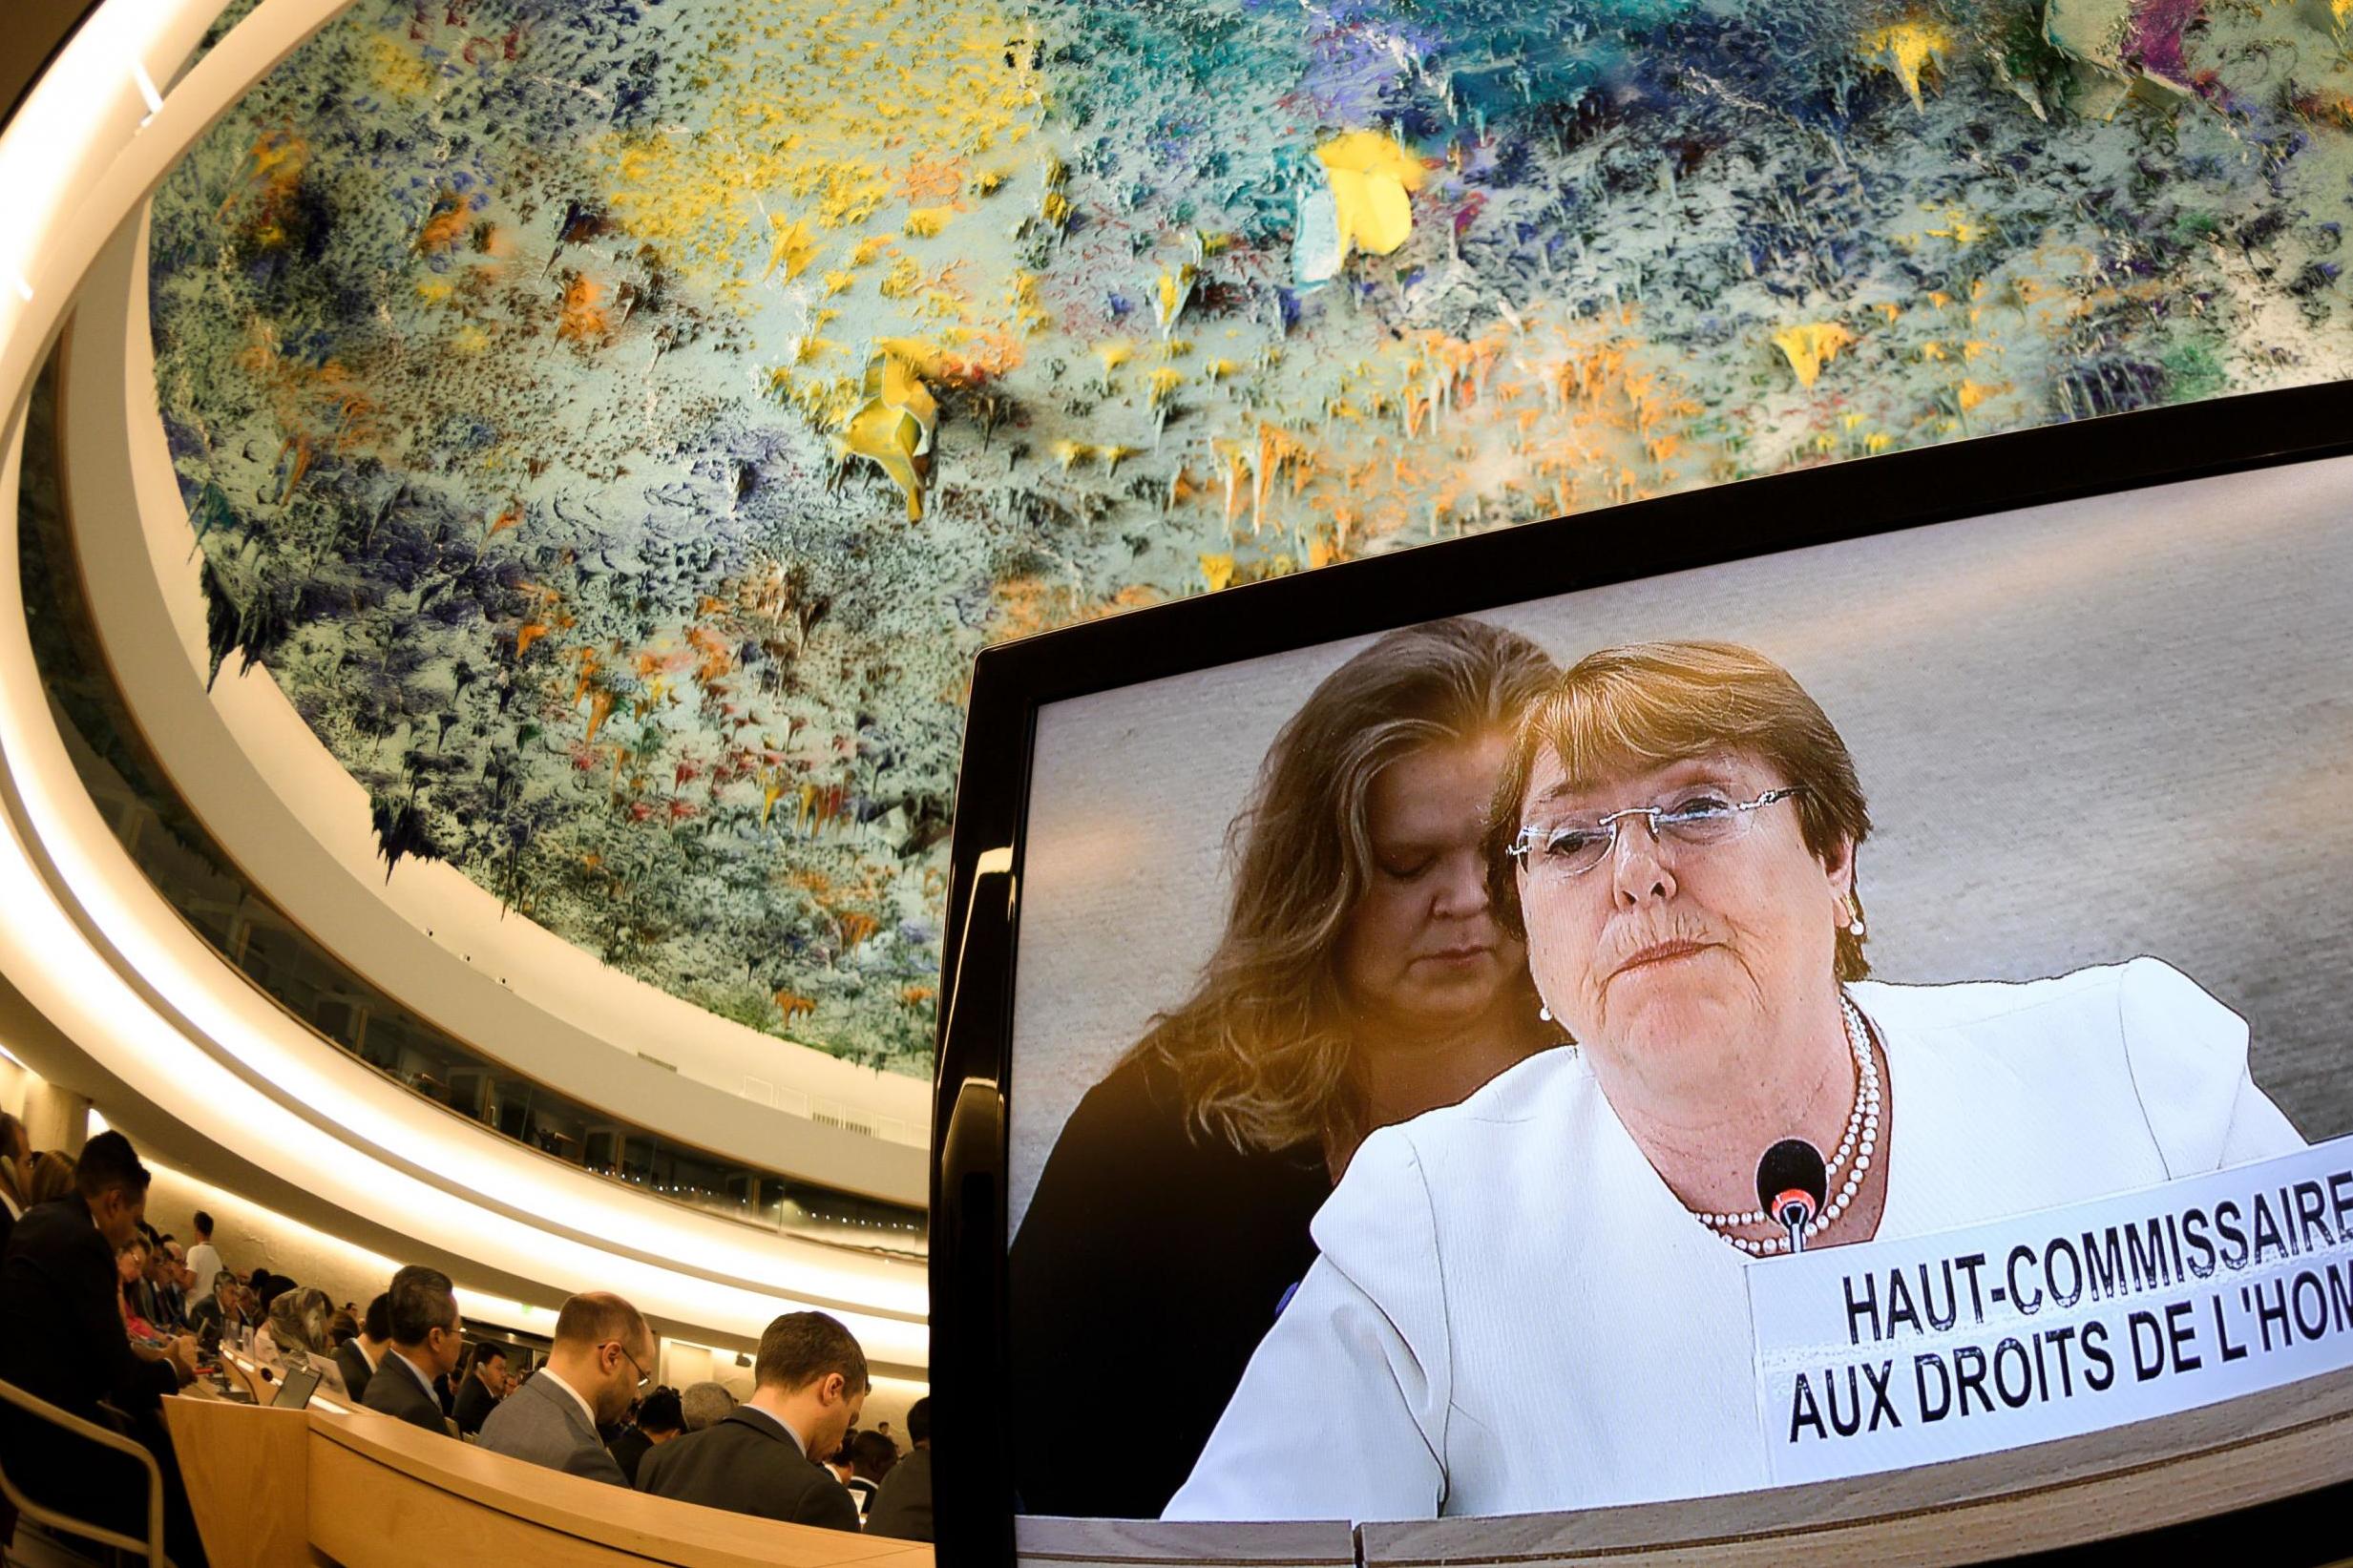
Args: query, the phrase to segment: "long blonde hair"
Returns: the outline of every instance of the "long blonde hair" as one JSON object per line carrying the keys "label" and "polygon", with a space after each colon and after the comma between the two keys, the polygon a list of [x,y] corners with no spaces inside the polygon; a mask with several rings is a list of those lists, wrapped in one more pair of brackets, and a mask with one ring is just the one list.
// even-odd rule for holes
{"label": "long blonde hair", "polygon": [[1174,1067],[1190,1131],[1223,1139],[1240,1151],[1271,1151],[1341,1133],[1354,1117],[1343,1090],[1353,1045],[1345,1025],[1336,951],[1350,916],[1369,883],[1374,856],[1367,813],[1374,783],[1391,763],[1424,746],[1509,733],[1521,710],[1558,676],[1555,661],[1527,638],[1484,622],[1455,617],[1393,632],[1334,671],[1283,727],[1262,763],[1251,796],[1226,835],[1233,889],[1224,931],[1189,999],[1161,1015],[1130,1056],[1156,1055]]}

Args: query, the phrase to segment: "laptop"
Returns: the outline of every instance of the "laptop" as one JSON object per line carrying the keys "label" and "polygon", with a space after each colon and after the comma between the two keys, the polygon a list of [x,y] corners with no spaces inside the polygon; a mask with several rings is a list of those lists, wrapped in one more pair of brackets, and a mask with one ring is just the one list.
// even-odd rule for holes
{"label": "laptop", "polygon": [[302,1409],[306,1405],[322,1381],[322,1371],[309,1368],[289,1368],[284,1374],[275,1397],[271,1403],[273,1409]]}

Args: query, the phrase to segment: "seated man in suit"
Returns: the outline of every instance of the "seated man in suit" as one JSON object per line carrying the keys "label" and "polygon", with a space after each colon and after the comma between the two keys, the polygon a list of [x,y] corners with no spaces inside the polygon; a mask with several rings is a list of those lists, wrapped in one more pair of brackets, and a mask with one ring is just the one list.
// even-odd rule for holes
{"label": "seated man in suit", "polygon": [[352,1399],[364,1400],[368,1381],[390,1348],[389,1293],[380,1293],[367,1307],[358,1336],[338,1348],[334,1358]]}
{"label": "seated man in suit", "polygon": [[476,1345],[470,1372],[464,1377],[455,1396],[453,1413],[462,1436],[478,1433],[506,1392],[507,1349],[502,1346],[487,1343]]}
{"label": "seated man in suit", "polygon": [[[158,1417],[159,1396],[188,1385],[195,1377],[196,1343],[178,1337],[165,1351],[140,1353],[126,1339],[116,1252],[137,1233],[151,1177],[125,1137],[110,1130],[87,1140],[74,1168],[75,1186],[64,1198],[30,1207],[16,1223],[0,1275],[0,1378],[89,1422],[122,1431],[100,1406],[107,1402],[128,1418],[129,1433],[155,1453],[163,1476],[168,1551],[182,1568],[205,1561],[172,1453]],[[25,1493],[70,1515],[141,1537],[146,1534],[144,1477],[121,1456],[9,1407],[0,1411],[0,1464]]]}
{"label": "seated man in suit", "polygon": [[211,1295],[197,1303],[190,1314],[191,1328],[201,1333],[209,1329],[218,1337],[227,1337],[241,1321],[239,1296],[241,1287],[235,1276],[224,1270],[217,1274],[214,1290]]}
{"label": "seated man in suit", "polygon": [[852,1531],[860,1529],[859,1514],[848,1492],[813,1455],[833,1453],[862,1409],[871,1382],[862,1349],[844,1325],[821,1312],[780,1315],[765,1330],[757,1355],[753,1396],[719,1423],[649,1452],[640,1466],[639,1488],[652,1495],[792,1522]]}
{"label": "seated man in suit", "polygon": [[929,1396],[917,1399],[908,1411],[907,1425],[914,1448],[889,1470],[866,1514],[866,1534],[911,1540],[929,1541],[934,1539],[931,1468]]}
{"label": "seated man in suit", "polygon": [[477,1442],[482,1449],[625,1488],[630,1481],[599,1437],[599,1428],[617,1423],[649,1382],[655,1348],[652,1333],[638,1309],[618,1296],[599,1292],[571,1296],[560,1309],[546,1365],[488,1414]]}
{"label": "seated man in suit", "polygon": [[454,1367],[464,1348],[452,1282],[439,1270],[412,1265],[396,1272],[388,1294],[388,1318],[392,1341],[389,1353],[368,1383],[363,1406],[439,1434],[450,1434],[432,1382]]}
{"label": "seated man in suit", "polygon": [[607,1446],[624,1474],[634,1482],[644,1453],[683,1434],[685,1429],[681,1397],[677,1390],[659,1386],[644,1395],[632,1421]]}

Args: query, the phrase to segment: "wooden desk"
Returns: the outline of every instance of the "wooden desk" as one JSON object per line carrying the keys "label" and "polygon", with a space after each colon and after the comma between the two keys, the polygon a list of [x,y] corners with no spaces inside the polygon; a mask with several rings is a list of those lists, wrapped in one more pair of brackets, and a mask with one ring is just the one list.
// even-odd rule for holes
{"label": "wooden desk", "polygon": [[196,1516],[213,1561],[260,1568],[412,1568],[416,1562],[497,1562],[501,1568],[610,1568],[653,1562],[689,1568],[934,1568],[929,1545],[786,1524],[651,1496],[538,1467],[431,1433],[372,1411],[280,1411],[179,1396],[165,1401],[166,1415]]}

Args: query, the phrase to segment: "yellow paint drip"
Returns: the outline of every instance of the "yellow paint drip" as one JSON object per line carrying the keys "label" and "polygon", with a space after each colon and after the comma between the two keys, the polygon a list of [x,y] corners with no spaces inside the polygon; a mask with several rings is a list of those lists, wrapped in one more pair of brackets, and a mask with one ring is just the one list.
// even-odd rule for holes
{"label": "yellow paint drip", "polygon": [[905,494],[909,521],[921,520],[923,490],[937,415],[937,403],[914,367],[893,354],[879,352],[870,363],[864,383],[865,401],[850,417],[836,439],[837,449],[846,457],[862,457],[880,468]]}
{"label": "yellow paint drip", "polygon": [[1776,333],[1771,341],[1783,352],[1802,387],[1812,388],[1824,366],[1856,341],[1844,327],[1835,323],[1818,323],[1793,326]]}
{"label": "yellow paint drip", "polygon": [[774,236],[765,276],[773,276],[781,266],[788,281],[797,279],[824,247],[813,236],[806,220],[798,220],[788,223],[781,214],[770,214],[770,220]]}
{"label": "yellow paint drip", "polygon": [[1943,59],[1951,48],[1950,35],[1942,28],[1925,21],[1907,21],[1882,28],[1867,35],[1862,45],[1867,57],[1883,57],[1883,67],[1893,71],[1902,82],[1917,110],[1925,111],[1922,83],[1923,72],[1933,62],[1942,72]]}
{"label": "yellow paint drip", "polygon": [[1418,161],[1388,135],[1374,130],[1347,133],[1316,148],[1334,196],[1339,229],[1344,245],[1375,255],[1390,255],[1399,248],[1411,233],[1410,193],[1419,189],[1425,173]]}

